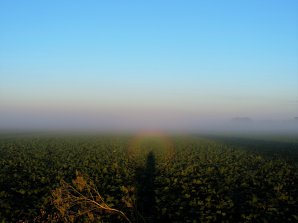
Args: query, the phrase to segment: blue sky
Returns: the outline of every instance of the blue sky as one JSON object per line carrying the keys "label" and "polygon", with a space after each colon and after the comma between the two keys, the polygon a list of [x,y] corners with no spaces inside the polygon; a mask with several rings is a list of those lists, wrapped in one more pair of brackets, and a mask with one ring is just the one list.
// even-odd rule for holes
{"label": "blue sky", "polygon": [[[158,120],[168,117],[168,113],[175,114],[173,120],[180,120],[186,123],[199,119],[229,119],[236,116],[247,116],[257,119],[288,119],[298,115],[298,1],[291,0],[194,1],[59,1],[0,1],[0,120],[9,120],[9,114],[16,114],[21,120],[24,114],[40,111],[48,113],[63,113],[80,111],[82,116],[92,113],[100,119],[107,113],[124,114],[143,119]],[[131,118],[132,123],[138,119]]]}

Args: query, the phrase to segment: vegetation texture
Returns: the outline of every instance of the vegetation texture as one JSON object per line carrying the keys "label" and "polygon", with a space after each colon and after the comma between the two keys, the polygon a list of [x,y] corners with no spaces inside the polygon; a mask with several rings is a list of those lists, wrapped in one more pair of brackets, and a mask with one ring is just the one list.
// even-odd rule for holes
{"label": "vegetation texture", "polygon": [[298,144],[293,142],[292,144],[272,141],[270,150],[270,143],[263,144],[258,141],[230,139],[190,136],[179,136],[166,138],[157,136],[143,136],[137,140],[129,136],[55,137],[3,136],[0,140],[0,221],[5,222],[193,222],[298,222],[298,175],[297,164]]}

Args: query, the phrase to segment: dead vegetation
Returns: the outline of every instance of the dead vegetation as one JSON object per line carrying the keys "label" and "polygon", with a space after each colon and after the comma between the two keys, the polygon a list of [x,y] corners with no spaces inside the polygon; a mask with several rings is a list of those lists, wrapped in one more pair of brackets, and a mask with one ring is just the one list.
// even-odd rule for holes
{"label": "dead vegetation", "polygon": [[111,207],[105,202],[103,198],[98,191],[97,187],[91,180],[87,180],[83,175],[76,171],[76,178],[72,181],[72,185],[68,183],[61,179],[60,187],[56,189],[52,193],[53,199],[53,203],[58,210],[64,222],[75,222],[75,220],[79,218],[86,222],[101,221],[102,217],[109,215],[116,216],[130,223],[131,221],[122,211]]}

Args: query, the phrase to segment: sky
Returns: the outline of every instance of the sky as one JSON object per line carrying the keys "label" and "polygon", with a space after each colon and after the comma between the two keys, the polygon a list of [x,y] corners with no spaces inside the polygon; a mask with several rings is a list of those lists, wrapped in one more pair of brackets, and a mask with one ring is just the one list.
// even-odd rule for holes
{"label": "sky", "polygon": [[9,1],[1,0],[0,5],[0,128],[71,126],[118,127],[158,128],[163,126],[169,128],[194,128],[201,123],[214,123],[238,117],[249,117],[255,120],[288,120],[298,116],[298,0],[268,0],[184,1],[178,0],[120,1],[77,1],[45,0]]}

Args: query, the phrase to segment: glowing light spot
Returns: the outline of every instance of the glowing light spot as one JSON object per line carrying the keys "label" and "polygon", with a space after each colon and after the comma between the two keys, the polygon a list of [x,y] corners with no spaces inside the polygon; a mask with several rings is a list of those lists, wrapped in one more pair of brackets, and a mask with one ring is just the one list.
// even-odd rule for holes
{"label": "glowing light spot", "polygon": [[[173,144],[171,141],[170,137],[165,134],[165,133],[161,131],[151,130],[147,130],[145,131],[141,131],[136,134],[132,139],[129,144],[127,151],[129,155],[130,156],[134,158],[145,152],[146,153],[151,152],[151,151],[160,153],[163,157],[164,159],[168,159],[173,156],[174,150]],[[150,146],[150,142],[155,144],[156,145],[151,144]]]}

